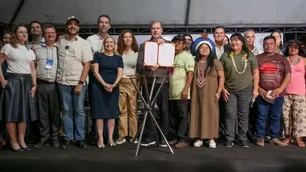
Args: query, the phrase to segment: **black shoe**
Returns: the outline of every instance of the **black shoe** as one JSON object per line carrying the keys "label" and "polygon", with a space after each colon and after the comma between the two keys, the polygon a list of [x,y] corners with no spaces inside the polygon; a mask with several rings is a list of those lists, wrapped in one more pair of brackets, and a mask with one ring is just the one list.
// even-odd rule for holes
{"label": "black shoe", "polygon": [[79,143],[77,143],[79,147],[83,149],[87,149],[88,147],[87,148],[87,143],[83,140],[79,141],[77,142]]}
{"label": "black shoe", "polygon": [[240,146],[244,148],[249,148],[249,145],[247,141],[240,141]]}
{"label": "black shoe", "polygon": [[51,143],[52,146],[56,148],[60,146],[60,144],[58,140],[59,139],[53,139]]}
{"label": "black shoe", "polygon": [[24,151],[30,151],[32,150],[28,147],[23,147],[25,148],[21,147]]}
{"label": "black shoe", "polygon": [[11,147],[11,150],[14,152],[25,152],[25,150],[23,148],[15,149]]}
{"label": "black shoe", "polygon": [[233,141],[227,141],[225,145],[226,147],[230,148],[234,145]]}
{"label": "black shoe", "polygon": [[141,146],[148,147],[146,146],[154,145],[156,142],[154,140],[148,139],[146,139],[142,141]]}
{"label": "black shoe", "polygon": [[71,143],[71,141],[67,140],[65,140],[61,147],[61,149],[66,150],[68,149]]}
{"label": "black shoe", "polygon": [[167,145],[164,139],[161,139],[160,142],[159,146],[160,145],[162,147],[167,147]]}
{"label": "black shoe", "polygon": [[36,148],[40,148],[48,142],[48,139],[42,139],[41,141],[40,139],[40,142],[39,142],[33,146]]}

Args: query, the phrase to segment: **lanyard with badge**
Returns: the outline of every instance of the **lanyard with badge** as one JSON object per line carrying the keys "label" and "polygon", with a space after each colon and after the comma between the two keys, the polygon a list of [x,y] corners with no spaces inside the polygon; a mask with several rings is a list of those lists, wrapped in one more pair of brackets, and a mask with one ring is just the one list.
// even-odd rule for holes
{"label": "lanyard with badge", "polygon": [[[50,70],[52,69],[53,63],[54,62],[53,57],[54,57],[53,54],[54,50],[53,52],[53,48],[49,49],[51,48],[47,48],[47,58],[46,62],[45,69]],[[50,52],[51,50],[51,54]]]}

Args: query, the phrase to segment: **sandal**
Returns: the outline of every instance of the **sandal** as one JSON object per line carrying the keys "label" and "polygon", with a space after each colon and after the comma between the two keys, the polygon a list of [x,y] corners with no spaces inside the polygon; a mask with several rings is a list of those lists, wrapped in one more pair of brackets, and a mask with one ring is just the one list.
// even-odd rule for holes
{"label": "sandal", "polygon": [[305,147],[305,143],[303,141],[302,142],[300,138],[296,138],[296,142],[299,147]]}
{"label": "sandal", "polygon": [[290,144],[288,143],[292,143],[292,138],[285,138],[287,139],[283,140],[283,143]]}

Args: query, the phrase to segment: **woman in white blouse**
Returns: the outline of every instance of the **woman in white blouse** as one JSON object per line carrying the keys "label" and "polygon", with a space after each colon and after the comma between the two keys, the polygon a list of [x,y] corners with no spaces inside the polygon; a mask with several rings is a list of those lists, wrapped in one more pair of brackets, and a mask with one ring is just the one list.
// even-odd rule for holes
{"label": "woman in white blouse", "polygon": [[28,39],[28,34],[27,29],[25,25],[18,25],[13,29],[12,41],[10,44],[6,44],[1,50],[0,55],[0,64],[2,65],[6,59],[8,66],[7,73],[7,80],[4,78],[3,73],[1,68],[0,73],[0,78],[1,86],[4,90],[1,99],[1,109],[0,120],[4,120],[6,122],[6,126],[10,139],[11,147],[13,151],[21,152],[30,150],[27,146],[24,139],[25,137],[26,126],[26,122],[38,120],[38,116],[35,112],[34,105],[34,97],[36,89],[36,73],[34,59],[35,61],[35,56],[34,52],[26,47],[26,43]]}

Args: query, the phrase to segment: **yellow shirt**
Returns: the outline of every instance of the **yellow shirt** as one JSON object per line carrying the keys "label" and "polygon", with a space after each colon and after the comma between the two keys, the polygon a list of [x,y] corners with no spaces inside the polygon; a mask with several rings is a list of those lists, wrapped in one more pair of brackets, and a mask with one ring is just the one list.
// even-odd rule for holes
{"label": "yellow shirt", "polygon": [[[170,68],[169,81],[169,99],[172,100],[179,100],[181,99],[181,95],[183,91],[187,81],[187,73],[189,72],[193,72],[194,70],[194,66],[195,62],[193,57],[192,56],[192,55],[185,51],[183,51],[183,52],[175,56],[173,69],[171,69]],[[189,88],[188,95],[188,99],[190,99],[190,90]],[[171,71],[173,70],[173,74]]]}

